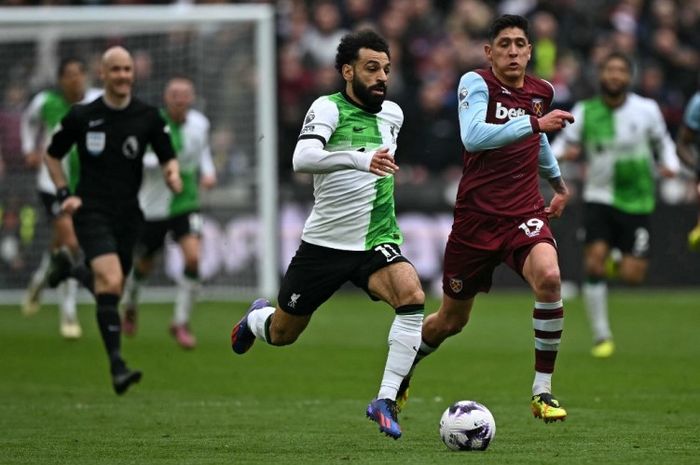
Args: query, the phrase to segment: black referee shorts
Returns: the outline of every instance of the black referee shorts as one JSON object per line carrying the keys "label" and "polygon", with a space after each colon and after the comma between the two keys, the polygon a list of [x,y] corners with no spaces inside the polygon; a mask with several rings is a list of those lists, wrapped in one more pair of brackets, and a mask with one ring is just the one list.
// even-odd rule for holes
{"label": "black referee shorts", "polygon": [[111,210],[103,209],[79,209],[74,216],[73,221],[79,244],[85,255],[85,259],[88,263],[98,256],[115,253],[118,255],[124,276],[130,272],[133,260],[133,251],[143,223],[143,217],[140,208],[115,208]]}

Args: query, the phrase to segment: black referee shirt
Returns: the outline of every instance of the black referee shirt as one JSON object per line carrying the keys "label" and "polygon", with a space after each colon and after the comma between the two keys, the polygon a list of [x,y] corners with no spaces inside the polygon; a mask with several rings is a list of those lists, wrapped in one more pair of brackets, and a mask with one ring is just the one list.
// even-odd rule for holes
{"label": "black referee shirt", "polygon": [[141,185],[143,172],[142,159],[147,145],[151,146],[162,164],[175,157],[167,126],[156,107],[147,104],[133,97],[128,106],[119,110],[108,107],[101,97],[90,103],[83,105],[74,105],[62,120],[50,143],[47,154],[60,160],[67,154],[72,146],[76,143],[80,161],[79,179],[76,189],[76,195],[82,198],[83,208],[100,207],[129,207],[138,206],[138,192]]}

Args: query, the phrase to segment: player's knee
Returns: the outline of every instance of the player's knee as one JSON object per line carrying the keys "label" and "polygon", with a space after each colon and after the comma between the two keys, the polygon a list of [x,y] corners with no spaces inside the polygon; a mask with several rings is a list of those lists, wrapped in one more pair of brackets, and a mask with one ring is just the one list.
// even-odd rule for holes
{"label": "player's knee", "polygon": [[557,293],[560,291],[561,281],[560,273],[558,269],[549,269],[540,273],[537,277],[535,281],[536,291],[538,293]]}
{"label": "player's knee", "polygon": [[601,277],[605,277],[605,264],[604,260],[592,260],[586,259],[584,265],[585,269],[585,273],[590,276]]}
{"label": "player's knee", "polygon": [[425,303],[425,294],[422,289],[418,285],[401,293],[399,298],[400,302],[400,305],[423,304]]}
{"label": "player's knee", "polygon": [[122,290],[123,280],[121,275],[117,273],[100,273],[95,275],[95,287],[98,292],[104,293],[117,294],[121,294]]}
{"label": "player's knee", "polygon": [[197,276],[198,274],[198,261],[196,260],[189,261],[189,260],[185,262],[184,270],[185,272],[188,276]]}
{"label": "player's knee", "polygon": [[630,271],[625,272],[621,270],[620,277],[624,283],[631,285],[638,285],[642,284],[645,278],[645,272],[640,272],[635,270],[630,272]]}
{"label": "player's knee", "polygon": [[80,248],[77,239],[73,238],[70,239],[66,241],[65,242],[65,247],[67,247],[73,257],[75,257],[79,254]]}
{"label": "player's knee", "polygon": [[199,261],[197,257],[193,257],[195,258],[190,258],[186,260],[184,265],[186,270],[191,273],[195,272],[195,274],[198,270],[198,265]]}

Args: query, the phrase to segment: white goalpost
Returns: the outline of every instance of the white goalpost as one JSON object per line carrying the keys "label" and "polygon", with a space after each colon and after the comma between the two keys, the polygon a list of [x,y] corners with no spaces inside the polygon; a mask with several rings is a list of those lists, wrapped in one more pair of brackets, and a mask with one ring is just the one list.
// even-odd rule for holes
{"label": "white goalpost", "polygon": [[[160,107],[163,87],[167,79],[175,75],[185,75],[193,78],[198,96],[196,106],[211,120],[211,142],[219,183],[212,191],[202,193],[202,212],[205,219],[201,269],[205,281],[204,298],[247,298],[253,295],[275,297],[279,282],[278,247],[278,206],[274,8],[270,5],[237,5],[203,5],[0,8],[0,112],[3,118],[16,118],[33,94],[55,84],[57,67],[61,59],[68,56],[81,58],[87,63],[94,87],[100,87],[95,71],[100,54],[111,45],[124,45],[134,56],[136,76],[135,96]],[[43,210],[32,187],[34,177],[19,163],[7,163],[22,158],[8,134],[0,137],[0,153],[5,161],[0,179],[0,218],[13,218],[15,222],[4,221],[0,230],[0,292],[5,296],[19,296],[48,245],[50,232]],[[168,246],[162,272],[153,277],[152,284],[167,289],[180,265],[178,251]]]}

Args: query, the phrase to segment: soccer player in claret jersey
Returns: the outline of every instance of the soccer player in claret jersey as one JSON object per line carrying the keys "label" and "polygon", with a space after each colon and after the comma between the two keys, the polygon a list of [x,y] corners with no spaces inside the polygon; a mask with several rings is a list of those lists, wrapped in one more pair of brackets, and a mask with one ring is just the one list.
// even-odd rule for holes
{"label": "soccer player in claret jersey", "polygon": [[195,100],[194,83],[187,77],[179,76],[169,79],[164,92],[164,108],[160,111],[168,126],[172,143],[176,152],[183,184],[183,191],[174,195],[163,181],[156,155],[149,152],[144,158],[144,178],[139,194],[139,201],[146,220],[136,247],[136,256],[133,270],[127,280],[122,304],[124,333],[129,336],[135,335],[137,326],[138,302],[141,287],[153,268],[155,257],[164,245],[166,234],[170,233],[181,249],[184,260],[183,276],[179,277],[170,332],[182,349],[194,349],[196,340],[189,327],[190,316],[200,286],[199,278],[200,237],[202,221],[199,211],[199,186],[210,189],[217,181],[209,143],[209,121],[206,116],[192,107]]}
{"label": "soccer player in claret jersey", "polygon": [[[100,89],[86,88],[87,76],[84,62],[78,58],[68,57],[59,62],[57,88],[41,91],[34,97],[22,115],[21,126],[22,147],[28,165],[38,167],[37,180],[37,188],[52,228],[51,251],[53,253],[64,246],[74,257],[78,257],[79,249],[70,215],[61,212],[56,196],[56,190],[43,161],[43,155],[47,147],[54,129],[73,104],[91,102],[102,94]],[[77,317],[76,295],[77,291],[77,281],[69,278],[58,287],[60,317],[60,334],[66,339],[75,339],[81,336],[82,330]],[[40,306],[40,296],[47,283],[51,255],[48,251],[43,255],[40,265],[33,274],[22,303],[22,312],[26,315],[31,315],[37,312]],[[65,159],[69,185],[73,190],[77,181],[78,155],[72,149],[70,155]]]}
{"label": "soccer player in claret jersey", "polygon": [[[457,195],[452,229],[445,249],[442,302],[437,312],[426,317],[422,332],[422,341],[416,362],[435,350],[445,339],[460,332],[468,322],[476,293],[490,291],[494,268],[503,261],[521,276],[532,288],[535,298],[533,321],[535,341],[535,375],[532,387],[531,411],[546,422],[565,419],[566,413],[552,393],[551,380],[563,326],[563,307],[560,291],[560,277],[556,245],[549,226],[549,218],[560,216],[570,196],[544,132],[557,131],[573,119],[572,114],[559,110],[548,112],[553,98],[553,87],[547,81],[526,75],[525,70],[531,54],[527,20],[522,16],[504,15],[493,21],[485,53],[492,67],[469,72],[462,76],[457,90],[460,133],[464,149],[464,168]],[[554,191],[554,197],[548,207],[539,191],[538,172],[547,179]],[[407,401],[409,376],[401,386],[398,396],[400,407]]]}
{"label": "soccer player in claret jersey", "polygon": [[[182,188],[178,165],[165,122],[156,108],[146,104],[131,95],[134,76],[133,61],[128,51],[116,45],[107,50],[102,57],[100,72],[104,83],[104,93],[102,97],[86,105],[74,105],[61,122],[51,141],[45,161],[57,190],[57,197],[64,212],[72,216],[79,244],[85,255],[85,263],[71,268],[70,257],[55,261],[48,280],[58,282],[72,275],[94,294],[97,305],[97,321],[109,360],[113,387],[117,394],[122,394],[134,383],[141,379],[141,371],[128,369],[120,351],[121,326],[117,306],[123,289],[124,277],[131,269],[133,249],[143,217],[138,204],[138,191],[141,184],[143,166],[142,159],[146,148],[149,144],[158,156],[166,183],[176,193]],[[74,193],[69,192],[61,160],[75,143],[80,159],[80,177]]]}
{"label": "soccer player in claret jersey", "polygon": [[613,53],[604,59],[599,70],[600,96],[579,102],[571,110],[577,122],[566,127],[551,147],[558,158],[572,160],[585,153],[587,170],[583,194],[585,239],[584,260],[586,279],[583,285],[583,298],[593,334],[592,356],[599,358],[611,357],[615,349],[608,314],[606,271],[606,260],[612,248],[616,248],[623,254],[617,273],[626,284],[639,284],[645,279],[651,247],[650,217],[655,207],[654,152],[658,153],[660,160],[658,172],[665,176],[672,176],[680,170],[675,146],[667,130],[660,108],[655,101],[629,92],[633,72],[631,59],[620,53]]}
{"label": "soccer player in claret jersey", "polygon": [[395,401],[399,386],[408,373],[419,346],[424,306],[424,295],[415,269],[401,253],[402,235],[397,225],[394,204],[394,173],[398,168],[394,161],[398,134],[403,122],[403,112],[395,103],[385,99],[390,68],[390,55],[387,43],[373,31],[361,31],[344,36],[337,49],[336,66],[345,82],[345,88],[340,92],[318,98],[308,111],[293,155],[294,171],[313,174],[315,203],[303,230],[302,241],[283,279],[276,307],[264,299],[255,300],[248,311],[234,327],[231,335],[232,349],[237,354],[247,353],[256,338],[275,346],[292,344],[307,326],[314,311],[348,281],[365,290],[372,299],[387,302],[396,312],[389,334],[389,351],[378,395],[368,406],[366,416],[378,424],[380,431],[396,439],[401,436]]}
{"label": "soccer player in claret jersey", "polygon": [[[700,143],[700,90],[693,95],[693,96],[687,105],[684,114],[683,123],[678,132],[676,141],[678,154],[682,161],[695,171],[696,177],[696,188],[699,202],[700,200],[700,151],[699,147]],[[690,249],[695,252],[700,252],[700,213],[699,211],[697,225],[688,233],[688,244]]]}

